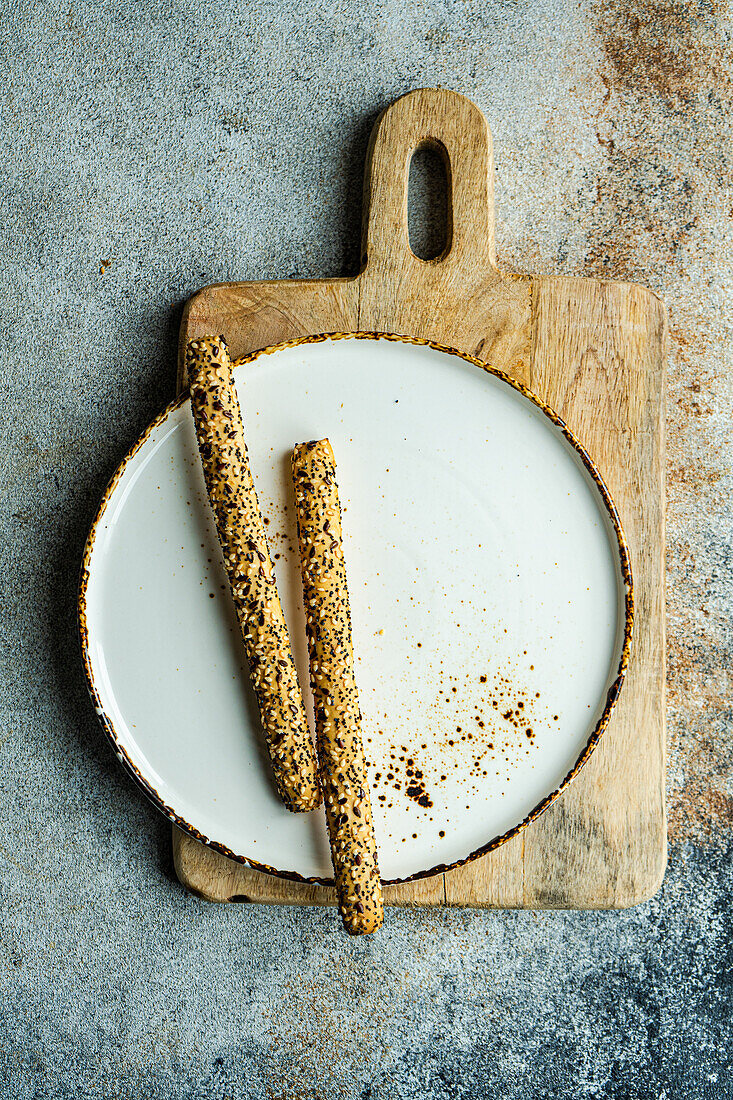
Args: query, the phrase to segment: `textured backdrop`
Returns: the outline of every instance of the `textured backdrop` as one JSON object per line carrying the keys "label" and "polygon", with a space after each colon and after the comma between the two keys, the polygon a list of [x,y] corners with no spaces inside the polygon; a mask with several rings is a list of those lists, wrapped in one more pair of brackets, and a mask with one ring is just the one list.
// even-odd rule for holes
{"label": "textured backdrop", "polygon": [[[2,474],[2,670],[0,677],[0,1091],[3,1096],[305,1100],[489,1097],[517,1100],[551,1097],[675,1100],[731,1096],[731,902],[733,898],[730,668],[733,543],[731,431],[732,27],[727,5],[712,0],[422,0],[319,0],[68,2],[1,0],[0,263]],[[183,300],[209,281],[353,273],[357,265],[362,166],[369,131],[378,112],[397,95],[428,83],[457,89],[481,105],[495,134],[498,259],[506,269],[630,278],[660,291],[670,307],[668,534],[670,864],[664,886],[654,901],[622,913],[390,912],[385,930],[365,943],[345,939],[332,911],[209,906],[183,894],[171,873],[168,826],[123,778],[96,724],[82,681],[75,630],[75,589],[83,542],[103,487],[123,453],[174,390],[176,332]]]}

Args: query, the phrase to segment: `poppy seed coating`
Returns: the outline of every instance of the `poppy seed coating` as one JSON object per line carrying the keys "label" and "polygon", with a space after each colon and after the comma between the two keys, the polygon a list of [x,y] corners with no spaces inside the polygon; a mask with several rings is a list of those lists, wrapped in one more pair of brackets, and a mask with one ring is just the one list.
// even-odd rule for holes
{"label": "poppy seed coating", "polygon": [[186,354],[192,412],[209,500],[213,511],[229,583],[242,634],[244,646],[279,795],[288,809],[296,812],[313,810],[321,801],[315,755],[287,629],[278,593],[256,492],[249,465],[240,408],[238,402],[227,347],[223,337],[204,337],[189,342]]}
{"label": "poppy seed coating", "polygon": [[304,600],[315,711],[318,758],[340,911],[347,931],[355,935],[373,932],[383,921],[383,902],[365,759],[361,737],[361,716],[354,671],[350,608],[341,533],[341,516],[334,457],[328,440],[297,445],[293,453],[293,473]]}

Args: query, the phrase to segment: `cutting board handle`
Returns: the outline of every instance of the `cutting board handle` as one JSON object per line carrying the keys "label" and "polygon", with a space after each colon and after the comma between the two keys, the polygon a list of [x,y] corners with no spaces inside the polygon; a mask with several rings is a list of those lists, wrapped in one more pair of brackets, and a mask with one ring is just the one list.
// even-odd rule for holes
{"label": "cutting board handle", "polygon": [[[401,281],[407,267],[412,278],[439,268],[441,274],[471,275],[495,266],[492,138],[485,118],[478,107],[462,95],[449,90],[425,88],[399,98],[381,114],[373,128],[366,161],[362,260],[365,274],[392,276]],[[447,246],[442,255],[425,262],[414,255],[409,244],[407,213],[409,168],[415,150],[427,146],[437,149],[445,160],[448,188]]]}

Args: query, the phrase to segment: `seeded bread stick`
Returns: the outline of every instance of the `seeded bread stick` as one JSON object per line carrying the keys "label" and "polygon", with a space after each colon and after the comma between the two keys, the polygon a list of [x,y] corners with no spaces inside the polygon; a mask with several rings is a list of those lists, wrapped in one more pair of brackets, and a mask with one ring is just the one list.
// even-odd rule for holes
{"label": "seeded bread stick", "polygon": [[208,495],[215,518],[219,538],[273,770],[277,790],[287,808],[295,812],[311,810],[321,802],[317,765],[291,648],[290,640],[279,597],[247,454],[240,408],[235,390],[228,351],[223,337],[205,337],[189,342],[186,355],[192,410]]}
{"label": "seeded bread stick", "polygon": [[341,534],[341,516],[333,452],[328,440],[297,445],[293,454],[293,472],[312,687],[315,702],[317,751],[340,911],[347,931],[354,935],[373,932],[383,921],[383,903],[367,775],[361,736],[361,716],[354,672],[350,609]]}

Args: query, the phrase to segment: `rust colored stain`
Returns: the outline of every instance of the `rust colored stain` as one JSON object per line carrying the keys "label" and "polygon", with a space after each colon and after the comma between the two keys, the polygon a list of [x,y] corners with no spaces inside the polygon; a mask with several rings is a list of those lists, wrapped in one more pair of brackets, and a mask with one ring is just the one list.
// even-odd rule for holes
{"label": "rust colored stain", "polygon": [[631,3],[620,0],[601,0],[597,5],[597,26],[615,82],[623,85],[636,96],[659,95],[670,105],[684,107],[703,90],[704,83],[719,78],[719,64],[706,48],[704,36],[714,29],[716,4],[709,2],[702,3],[688,0],[637,0]]}
{"label": "rust colored stain", "polygon": [[730,508],[733,474],[729,425],[730,379],[723,356],[730,336],[723,293],[730,277],[719,227],[731,218],[733,86],[729,37],[719,4],[675,0],[593,0],[594,29],[599,49],[598,70],[580,79],[586,121],[598,147],[572,205],[572,221],[583,226],[585,244],[574,260],[573,273],[636,281],[654,287],[666,301],[671,315],[667,411],[667,568],[669,807],[670,838],[676,841],[719,842],[733,830],[733,726],[729,672],[733,659],[728,607],[732,561]]}
{"label": "rust colored stain", "polygon": [[[602,98],[587,108],[593,115],[597,141],[606,163],[589,183],[589,193],[582,197],[589,243],[584,274],[649,281],[650,273],[661,276],[679,266],[688,241],[703,231],[709,212],[702,194],[730,174],[729,156],[725,148],[724,131],[733,96],[723,32],[711,3],[684,3],[679,0],[642,0],[632,3],[615,0],[595,0],[596,31],[601,47]],[[674,318],[674,295],[666,295]]]}
{"label": "rust colored stain", "polygon": [[[733,798],[728,790],[733,766],[733,744],[730,737],[733,714],[729,677],[726,671],[729,655],[721,651],[716,643],[716,625],[710,632],[685,622],[681,631],[682,639],[673,634],[668,647],[668,702],[670,711],[669,746],[671,765],[668,816],[671,841],[694,840],[698,842],[713,840],[723,832],[733,831]],[[703,607],[700,615],[704,621],[710,619],[710,612]]]}
{"label": "rust colored stain", "polygon": [[348,1002],[349,994],[358,978],[354,966],[335,953],[328,953],[328,966],[321,974],[307,979],[285,977],[276,992],[298,1007],[298,1011],[289,1017],[285,1026],[281,1012],[264,1008],[265,1033],[270,1055],[263,1071],[263,1082],[268,1100],[314,1100],[316,1094],[308,1082],[318,1081],[324,1091],[322,1095],[344,1095],[339,1088],[344,1070],[357,1077],[359,1062],[366,1056],[380,1058],[386,1055],[384,1033],[387,1022],[373,994],[363,997],[369,1007],[350,1022],[348,1043],[344,1044],[344,1026],[340,1019],[340,1005]]}

